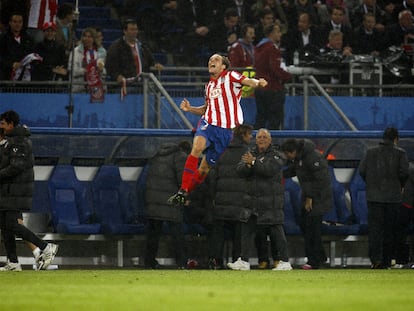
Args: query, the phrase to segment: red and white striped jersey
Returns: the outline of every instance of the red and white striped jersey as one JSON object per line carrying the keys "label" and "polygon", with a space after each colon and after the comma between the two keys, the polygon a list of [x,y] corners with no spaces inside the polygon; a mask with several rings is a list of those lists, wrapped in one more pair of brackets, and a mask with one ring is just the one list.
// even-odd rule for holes
{"label": "red and white striped jersey", "polygon": [[58,4],[57,1],[59,0],[30,0],[30,6],[28,22],[28,27],[33,28],[42,29],[43,24],[46,22],[55,22]]}
{"label": "red and white striped jersey", "polygon": [[240,103],[242,87],[241,83],[246,77],[235,71],[226,71],[225,69],[217,79],[210,78],[210,82],[206,85],[205,92],[207,107],[204,118],[209,124],[224,128],[234,128],[243,123],[243,112]]}

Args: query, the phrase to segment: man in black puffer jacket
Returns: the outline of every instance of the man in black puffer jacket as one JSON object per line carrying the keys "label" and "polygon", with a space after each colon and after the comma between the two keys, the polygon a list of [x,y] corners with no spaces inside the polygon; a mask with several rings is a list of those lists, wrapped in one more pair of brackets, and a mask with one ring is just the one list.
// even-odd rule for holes
{"label": "man in black puffer jacket", "polygon": [[183,169],[187,156],[191,149],[191,143],[184,141],[178,144],[172,143],[166,143],[161,145],[155,156],[149,161],[149,169],[146,184],[145,200],[146,214],[149,223],[149,227],[147,235],[147,245],[145,259],[145,266],[148,268],[158,268],[159,264],[155,258],[157,254],[159,241],[161,236],[164,222],[168,223],[175,246],[176,258],[176,263],[178,267],[182,268],[186,266],[187,259],[184,235],[182,228],[183,222],[183,207],[179,205],[175,206],[170,206],[165,203],[172,192],[176,191],[180,186]]}
{"label": "man in black puffer jacket", "polygon": [[397,129],[390,127],[385,130],[383,134],[383,142],[378,146],[368,150],[365,156],[361,161],[359,167],[359,173],[366,183],[366,196],[368,208],[368,222],[369,230],[368,234],[369,248],[369,255],[373,269],[387,268],[391,266],[392,252],[393,253],[395,228],[402,199],[402,191],[408,178],[408,172],[409,164],[405,150],[397,146],[399,138],[399,134]]}
{"label": "man in black puffer jacket", "polygon": [[58,249],[57,245],[43,241],[27,228],[19,222],[22,212],[30,211],[32,207],[32,199],[34,175],[33,167],[34,161],[31,142],[29,138],[30,132],[26,127],[19,125],[20,120],[19,116],[16,112],[11,110],[1,114],[0,119],[0,127],[4,129],[7,141],[2,147],[2,153],[0,165],[0,226],[7,255],[9,261],[6,266],[0,268],[0,271],[22,271],[17,257],[15,236],[19,237],[39,247],[42,252],[41,262],[38,266],[39,269],[46,269],[48,265],[52,262]]}

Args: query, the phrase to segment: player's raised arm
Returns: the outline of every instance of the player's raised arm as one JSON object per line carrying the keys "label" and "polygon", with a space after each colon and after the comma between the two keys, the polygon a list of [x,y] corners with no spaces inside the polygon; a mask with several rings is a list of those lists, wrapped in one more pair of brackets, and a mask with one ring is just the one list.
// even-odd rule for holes
{"label": "player's raised arm", "polygon": [[264,79],[262,78],[258,79],[252,78],[247,78],[243,80],[242,83],[244,85],[255,88],[262,87],[262,88],[267,86],[268,82]]}

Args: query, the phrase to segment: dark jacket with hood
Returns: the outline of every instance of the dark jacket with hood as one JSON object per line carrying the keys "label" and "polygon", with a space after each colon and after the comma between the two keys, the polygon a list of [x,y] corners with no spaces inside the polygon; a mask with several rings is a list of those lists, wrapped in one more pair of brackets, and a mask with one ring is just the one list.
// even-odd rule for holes
{"label": "dark jacket with hood", "polygon": [[315,149],[315,145],[311,140],[304,139],[300,141],[300,146],[295,159],[289,163],[288,169],[284,173],[284,177],[290,177],[297,176],[302,190],[303,206],[305,198],[312,198],[312,209],[310,213],[312,215],[322,215],[331,209],[333,202],[331,179],[328,168],[328,164],[319,151]]}
{"label": "dark jacket with hood", "polygon": [[23,126],[16,126],[11,133],[6,136],[6,143],[1,146],[0,177],[0,210],[6,210],[29,211],[32,207],[32,201],[34,174],[33,166],[34,160],[32,150],[32,144],[29,138],[30,132],[28,128]]}
{"label": "dark jacket with hood", "polygon": [[250,207],[253,212],[257,215],[257,223],[267,225],[284,223],[284,188],[282,182],[282,168],[285,162],[280,153],[272,144],[268,149],[263,152],[259,152],[257,148],[251,151],[256,158],[254,165],[248,166],[243,162],[239,162],[237,169],[238,173],[246,179],[248,184],[244,196],[245,204]]}
{"label": "dark jacket with hood", "polygon": [[187,155],[177,144],[171,143],[166,143],[161,145],[155,156],[150,160],[146,186],[145,198],[146,216],[150,219],[164,220],[168,221],[181,222],[183,221],[183,214],[182,207],[178,206],[170,206],[166,204],[168,198],[180,188],[181,182],[181,178]]}

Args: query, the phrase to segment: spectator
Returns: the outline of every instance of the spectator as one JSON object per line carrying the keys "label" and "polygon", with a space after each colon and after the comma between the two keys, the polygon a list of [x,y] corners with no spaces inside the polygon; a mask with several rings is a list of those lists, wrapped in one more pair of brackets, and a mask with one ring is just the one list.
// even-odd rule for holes
{"label": "spectator", "polygon": [[7,138],[7,143],[3,147],[2,155],[0,165],[0,181],[1,185],[0,198],[0,226],[2,234],[2,238],[6,251],[8,262],[0,271],[21,271],[22,269],[18,261],[16,250],[16,236],[39,247],[42,252],[39,269],[46,269],[53,260],[58,250],[58,245],[43,241],[27,228],[19,222],[22,212],[30,210],[32,206],[32,199],[34,174],[33,169],[34,159],[32,151],[32,145],[29,138],[30,134],[29,130],[24,126],[20,125],[20,119],[18,114],[14,111],[10,110],[1,114],[0,119],[0,127],[4,129],[5,134]]}
{"label": "spectator", "polygon": [[44,40],[36,45],[34,49],[36,53],[40,55],[43,59],[43,61],[34,65],[32,76],[33,80],[40,81],[50,81],[67,80],[67,64],[64,46],[56,42],[55,38],[56,36],[56,24],[52,22],[46,22],[43,26],[44,36]]}
{"label": "spectator", "polygon": [[155,62],[151,51],[137,38],[138,32],[137,22],[132,19],[127,19],[123,25],[123,37],[118,39],[112,43],[108,50],[106,65],[107,73],[112,81],[116,81],[125,87],[127,81],[136,79],[143,72],[149,72],[151,66],[155,66],[157,70],[161,70],[163,68],[161,64]]}
{"label": "spectator", "polygon": [[1,36],[0,41],[0,80],[30,80],[30,65],[23,61],[29,54],[33,53],[33,42],[29,35],[23,30],[23,16],[20,14],[11,14],[9,22],[9,29],[5,34]]}
{"label": "spectator", "polygon": [[[281,153],[272,145],[272,140],[270,132],[266,129],[258,129],[256,136],[256,145],[254,149],[244,154],[241,159],[237,167],[237,171],[244,177],[247,178],[248,184],[246,188],[247,192],[245,196],[245,206],[249,206],[256,218],[254,219],[255,223],[256,241],[259,263],[263,266],[268,260],[267,235],[269,232],[271,244],[271,251],[274,263],[273,270],[293,270],[289,262],[287,244],[283,226],[284,220],[284,189],[282,183],[282,168],[285,162],[282,157]],[[246,256],[244,252],[245,248],[242,246],[242,258]],[[238,262],[229,265],[230,268],[237,266]],[[247,230],[242,229],[242,236]]]}
{"label": "spectator", "polygon": [[259,20],[259,16],[261,13],[263,9],[270,9],[273,13],[273,22],[275,22],[279,24],[281,28],[281,30],[283,34],[287,32],[288,28],[288,19],[283,8],[281,4],[278,0],[257,0],[256,3],[251,6],[251,15],[253,15],[254,19],[255,20]]}
{"label": "spectator", "polygon": [[363,22],[361,26],[355,30],[353,38],[354,43],[352,45],[354,54],[366,54],[375,56],[379,56],[381,51],[384,49],[384,33],[379,31],[374,27],[376,23],[375,20],[375,15],[371,13],[366,13],[363,18]]}
{"label": "spectator", "polygon": [[223,21],[222,23],[218,22],[214,23],[210,28],[209,35],[209,46],[212,51],[216,51],[222,54],[227,54],[229,49],[233,43],[237,40],[239,31],[239,17],[236,9],[230,8],[225,10]]}
{"label": "spectator", "polygon": [[410,10],[403,10],[398,15],[398,22],[388,26],[385,29],[385,45],[388,47],[395,46],[399,47],[405,44],[414,44],[414,29],[413,16]]}
{"label": "spectator", "polygon": [[232,67],[237,68],[254,67],[254,47],[253,43],[255,36],[255,31],[253,26],[248,24],[244,24],[241,29],[241,37],[236,42],[232,44],[229,50],[229,57],[230,63]]}
{"label": "spectator", "polygon": [[300,55],[302,60],[306,52],[310,52],[312,54],[318,54],[320,49],[324,44],[320,32],[317,27],[312,25],[310,17],[308,13],[303,13],[299,15],[297,29],[290,30],[282,39],[282,45],[286,50],[285,54],[286,64],[291,65],[293,64],[293,58],[295,51]]}
{"label": "spectator", "polygon": [[340,30],[343,34],[343,46],[351,46],[353,32],[352,28],[344,23],[345,13],[346,13],[344,8],[340,6],[335,6],[337,7],[332,8],[330,17],[329,21],[321,25],[321,30],[323,34],[321,39],[325,42],[328,42],[329,34],[332,30]]}
{"label": "spectator", "polygon": [[351,12],[351,24],[354,29],[361,26],[363,19],[364,15],[369,12],[374,14],[376,22],[375,28],[379,31],[384,31],[385,27],[384,21],[385,17],[385,12],[377,4],[377,0],[362,0],[362,3]]}
{"label": "spectator", "polygon": [[398,269],[403,267],[409,263],[410,252],[410,248],[407,242],[407,238],[409,234],[410,228],[414,223],[414,164],[411,162],[409,165],[409,171],[408,169],[409,176],[405,185],[404,190],[402,196],[402,203],[400,207],[395,232],[395,254],[396,264],[392,267]]}
{"label": "spectator", "polygon": [[146,185],[145,202],[146,200],[146,213],[148,220],[147,242],[145,258],[145,266],[148,268],[159,268],[159,264],[155,258],[157,254],[159,242],[163,229],[164,222],[168,224],[174,244],[176,264],[179,268],[185,268],[187,261],[187,254],[183,229],[183,206],[170,207],[166,203],[169,194],[179,187],[181,182],[179,178],[182,174],[183,169],[186,158],[191,149],[190,142],[184,141],[178,144],[174,143],[166,143],[160,146],[155,156],[150,159],[148,175]]}
{"label": "spectator", "polygon": [[309,14],[310,20],[313,25],[320,25],[319,15],[317,10],[317,6],[314,6],[313,0],[297,0],[295,5],[296,9],[296,15],[299,16],[303,13],[305,13]]}
{"label": "spectator", "polygon": [[205,49],[208,49],[208,41],[210,29],[209,29],[213,15],[212,10],[212,5],[211,1],[203,0],[178,0],[178,4],[179,20],[183,23],[184,31],[184,38],[183,57],[187,64],[191,66],[197,66],[205,63],[203,57],[200,63],[200,56]]}
{"label": "spectator", "polygon": [[396,1],[396,3],[399,3],[395,6],[394,15],[394,19],[393,17],[394,22],[398,21],[398,16],[401,11],[409,10],[412,14],[414,17],[414,0],[406,0],[402,1]]}
{"label": "spectator", "polygon": [[395,228],[402,200],[402,192],[409,175],[408,172],[409,165],[405,150],[397,146],[399,139],[399,134],[397,129],[390,127],[383,132],[383,142],[378,146],[368,150],[359,165],[359,173],[366,183],[366,197],[368,208],[368,222],[369,230],[368,234],[369,248],[369,256],[372,264],[371,269],[382,269],[391,267],[391,263],[395,232]]}
{"label": "spectator", "polygon": [[271,25],[273,25],[275,21],[274,20],[274,14],[272,10],[266,8],[266,9],[261,10],[258,16],[259,20],[260,21],[255,24],[255,38],[254,45],[255,45],[259,42],[265,37],[264,33],[264,29]]}
{"label": "spectator", "polygon": [[69,3],[62,3],[58,8],[56,16],[57,31],[56,36],[56,41],[61,44],[65,47],[66,55],[68,57],[76,45],[76,38],[74,26],[72,22],[75,16],[73,6]]}
{"label": "spectator", "polygon": [[241,158],[248,150],[248,146],[252,137],[252,127],[248,125],[241,125],[235,128],[232,141],[217,163],[216,167],[209,173],[209,178],[214,196],[213,223],[211,243],[214,247],[213,252],[210,257],[211,266],[217,268],[223,266],[223,253],[225,229],[228,228],[233,238],[232,256],[233,260],[240,257],[245,259],[242,252],[243,249],[246,256],[246,249],[249,245],[249,237],[243,235],[245,229],[248,224],[249,220],[253,215],[253,209],[245,203],[246,190],[248,185],[246,179],[239,176],[236,170],[238,164]]}
{"label": "spectator", "polygon": [[96,42],[97,48],[100,52],[100,53],[106,61],[107,51],[103,45],[103,41],[104,39],[103,35],[103,31],[101,27],[96,26],[92,28],[95,30],[96,34]]}
{"label": "spectator", "polygon": [[281,67],[282,57],[281,52],[279,47],[282,34],[278,25],[272,25],[265,29],[266,38],[261,40],[257,45],[255,51],[255,59],[256,75],[265,79],[269,82],[265,88],[255,90],[256,108],[257,108],[255,126],[256,129],[265,127],[266,126],[270,129],[283,129],[284,123],[284,112],[285,94],[284,83],[288,81],[292,78],[291,74]]}
{"label": "spectator", "polygon": [[[230,143],[232,138],[232,129],[243,123],[243,112],[240,105],[241,93],[241,87],[245,85],[253,87],[265,87],[268,82],[264,79],[260,79],[248,78],[234,71],[228,71],[230,64],[227,57],[218,54],[214,54],[209,58],[208,68],[210,76],[210,81],[206,86],[205,103],[201,106],[195,107],[191,106],[189,101],[185,98],[181,103],[180,108],[184,111],[193,113],[202,116],[194,136],[193,148],[190,154],[187,158],[182,179],[182,185],[178,192],[172,196],[168,200],[170,204],[184,204],[187,199],[188,193],[204,180],[210,170]],[[199,160],[202,156],[200,165]]]}
{"label": "spectator", "polygon": [[281,148],[288,160],[288,167],[284,172],[284,177],[292,177],[297,176],[302,190],[302,201],[300,226],[304,237],[305,247],[305,254],[308,260],[306,264],[301,267],[305,270],[319,269],[322,263],[326,262],[326,256],[323,247],[321,238],[322,218],[325,212],[331,209],[333,203],[331,179],[328,170],[328,164],[319,151],[315,149],[315,144],[309,140],[305,139],[288,139],[283,142]]}
{"label": "spectator", "polygon": [[[96,39],[96,31],[92,28],[86,28],[82,31],[81,42],[70,55],[68,64],[68,68],[71,72],[72,80],[74,83],[72,90],[76,93],[87,89],[93,96],[94,87],[98,87],[102,88],[102,83],[105,73],[105,64],[104,53],[97,48]],[[91,84],[95,84],[93,88]],[[97,97],[96,100],[100,100]]]}

